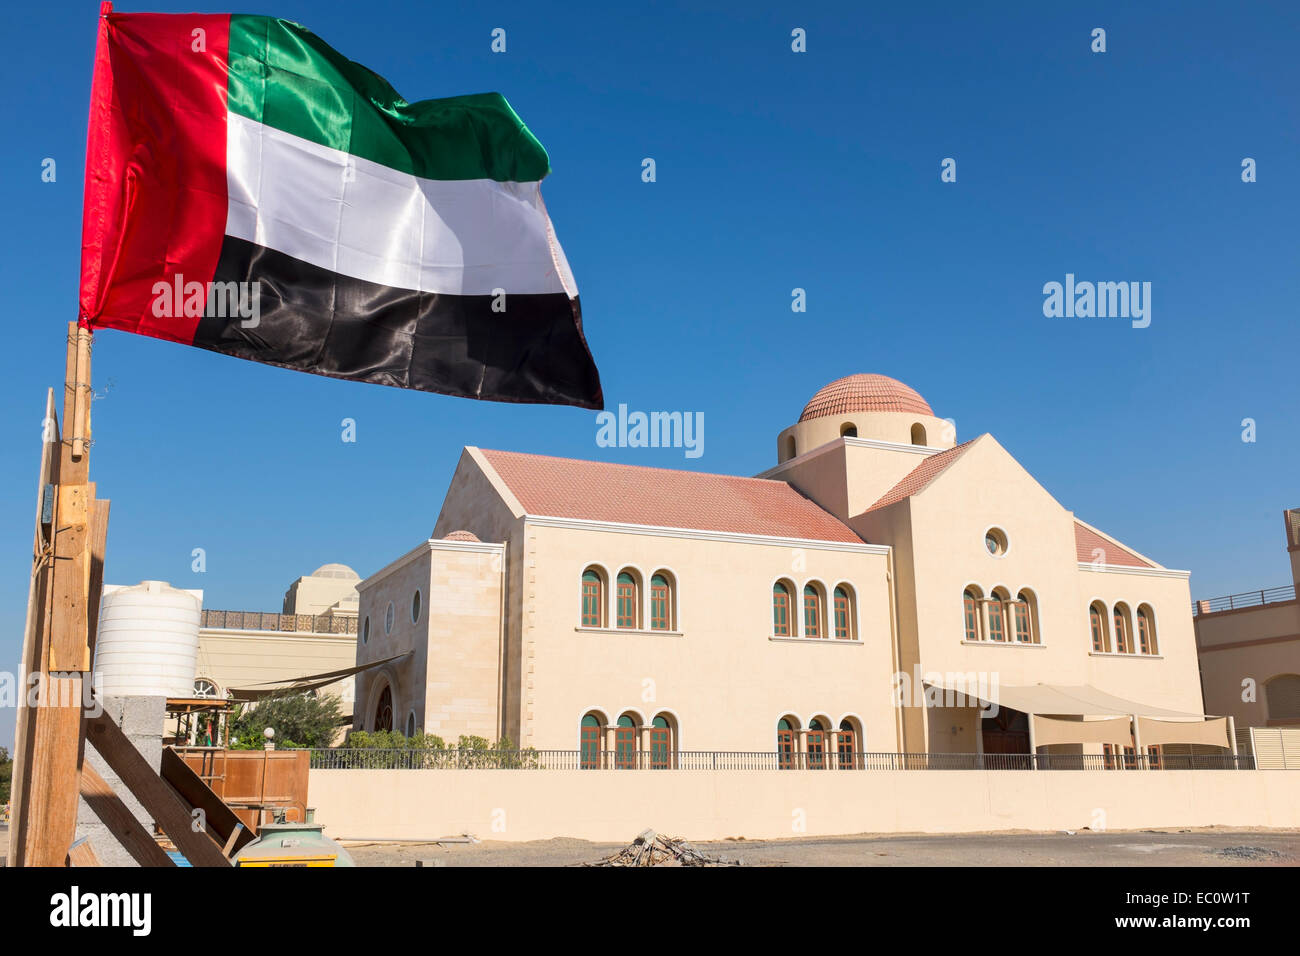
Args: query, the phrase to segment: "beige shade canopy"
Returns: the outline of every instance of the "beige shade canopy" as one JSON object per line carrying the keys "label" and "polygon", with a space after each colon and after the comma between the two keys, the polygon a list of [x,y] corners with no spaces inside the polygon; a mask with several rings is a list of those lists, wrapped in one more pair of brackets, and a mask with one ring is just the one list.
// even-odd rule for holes
{"label": "beige shade canopy", "polygon": [[927,682],[932,686],[980,700],[986,704],[1013,709],[1024,713],[1069,716],[1110,716],[1115,715],[1202,720],[1204,715],[1166,709],[1110,695],[1089,685],[1055,685],[1043,683],[1019,686],[998,686],[990,688],[950,688],[935,682]]}

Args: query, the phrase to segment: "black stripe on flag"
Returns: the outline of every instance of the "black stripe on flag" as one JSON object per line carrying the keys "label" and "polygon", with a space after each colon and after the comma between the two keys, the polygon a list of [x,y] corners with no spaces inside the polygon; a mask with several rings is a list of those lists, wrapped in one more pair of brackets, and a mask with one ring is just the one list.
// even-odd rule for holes
{"label": "black stripe on flag", "polygon": [[399,289],[343,276],[248,241],[225,236],[213,283],[258,283],[260,314],[255,324],[226,304],[226,297],[210,294],[207,309],[197,328],[193,345],[241,358],[327,376],[485,400],[570,405],[595,409],[604,407],[599,375],[581,330],[580,302],[563,294],[506,294],[504,311],[494,312],[492,295],[459,296]]}

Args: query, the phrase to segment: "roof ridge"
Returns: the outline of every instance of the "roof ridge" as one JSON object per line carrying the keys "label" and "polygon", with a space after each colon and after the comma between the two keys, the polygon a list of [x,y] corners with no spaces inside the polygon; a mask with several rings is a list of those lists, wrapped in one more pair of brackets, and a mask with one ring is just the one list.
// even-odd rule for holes
{"label": "roof ridge", "polygon": [[[987,433],[983,433],[974,438],[928,457],[910,471],[862,513],[867,513],[913,496],[926,488],[952,465],[966,449]],[[929,469],[933,471],[925,476],[925,480],[915,487],[908,487],[921,471]]]}
{"label": "roof ridge", "polygon": [[545,459],[552,461],[623,468],[643,471],[666,472],[676,474],[682,474],[768,484],[780,484],[793,486],[783,479],[761,478],[753,476],[736,475],[679,468],[671,468],[662,466],[638,465],[594,459],[586,459],[498,449],[479,448],[486,454],[503,454]]}
{"label": "roof ridge", "polygon": [[1082,520],[1072,513],[1072,517],[1077,529],[1081,527],[1111,543],[1125,553],[1152,568],[1164,568],[1160,563],[1136,550],[1108,533]]}

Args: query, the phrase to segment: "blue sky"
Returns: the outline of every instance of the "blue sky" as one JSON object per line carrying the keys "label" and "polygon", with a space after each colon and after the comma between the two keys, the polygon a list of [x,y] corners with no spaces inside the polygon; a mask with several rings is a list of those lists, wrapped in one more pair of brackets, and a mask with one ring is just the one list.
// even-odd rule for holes
{"label": "blue sky", "polygon": [[[549,149],[554,171],[543,192],[581,289],[587,332],[611,407],[704,412],[705,455],[688,461],[680,449],[600,449],[593,412],[468,401],[307,376],[109,330],[96,336],[93,477],[113,503],[106,579],[117,584],[155,578],[206,591],[206,607],[276,610],[290,581],[331,560],[369,574],[428,534],[463,444],[750,475],[774,464],[776,436],[821,384],[854,371],[884,372],[915,386],[964,439],[989,430],[1069,509],[1168,566],[1191,569],[1193,595],[1204,597],[1287,582],[1280,510],[1299,504],[1297,332],[1299,9],[1294,3],[945,3],[924,5],[734,3],[737,13],[701,13],[691,5],[339,3],[286,1],[255,11],[300,21],[413,99],[500,90]],[[16,6],[6,17],[3,173],[5,346],[0,352],[0,603],[0,670],[17,670],[28,577],[36,463],[45,390],[62,382],[64,324],[75,317],[86,116],[98,2],[50,2]],[[1042,286],[1071,272],[1080,279],[1152,282],[1152,322],[1044,318]],[[13,710],[0,710],[0,745],[12,740]],[[149,10],[225,9],[221,5],[153,3]],[[957,159],[957,183],[939,182],[944,157]],[[1107,30],[1107,53],[1090,52],[1092,28]],[[792,288],[807,290],[807,313],[791,313]],[[357,420],[357,443],[340,441],[342,418]],[[1258,182],[1241,182],[1242,158],[1257,160]],[[506,29],[507,53],[489,51],[494,27]],[[657,183],[641,182],[642,158],[656,159]],[[790,51],[793,28],[807,30],[807,53]],[[193,548],[206,549],[207,573],[191,572]],[[57,182],[41,182],[43,158],[56,159]],[[1242,442],[1242,418],[1257,421],[1257,441]]]}

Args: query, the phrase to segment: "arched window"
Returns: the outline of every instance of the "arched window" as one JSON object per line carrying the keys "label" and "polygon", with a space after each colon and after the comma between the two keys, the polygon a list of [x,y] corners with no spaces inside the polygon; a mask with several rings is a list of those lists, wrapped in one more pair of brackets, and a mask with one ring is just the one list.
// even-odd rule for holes
{"label": "arched window", "polygon": [[833,594],[834,638],[842,640],[852,640],[855,636],[853,632],[854,619],[851,596],[849,591],[843,584],[835,587]]}
{"label": "arched window", "polygon": [[925,427],[919,422],[911,425],[911,443],[914,445],[923,446],[927,446],[927,439]]}
{"label": "arched window", "polygon": [[1268,717],[1269,722],[1291,722],[1300,721],[1300,675],[1289,674],[1272,677],[1265,685]]}
{"label": "arched window", "polygon": [[672,588],[668,576],[661,572],[653,575],[651,579],[650,602],[651,630],[672,630],[674,626],[674,619],[672,597]]}
{"label": "arched window", "polygon": [[977,642],[982,639],[980,606],[982,595],[978,588],[970,587],[963,592],[963,608],[965,640],[971,642]]}
{"label": "arched window", "polygon": [[672,734],[670,722],[665,716],[659,715],[653,719],[649,733],[650,765],[652,769],[665,769],[672,767]]}
{"label": "arched window", "polygon": [[601,628],[605,626],[605,612],[604,579],[600,571],[594,568],[589,568],[582,574],[582,610],[581,619],[583,627]]}
{"label": "arched window", "polygon": [[810,583],[803,588],[803,613],[804,637],[811,638],[819,638],[824,637],[822,596],[818,588]]}
{"label": "arched window", "polygon": [[841,426],[840,433],[841,437],[857,437],[858,432],[855,424],[849,423],[845,423]]}
{"label": "arched window", "polygon": [[807,757],[807,764],[810,769],[823,769],[826,765],[827,727],[821,719],[815,718],[810,721],[806,737]]}
{"label": "arched window", "polygon": [[413,710],[408,715],[406,723],[406,728],[405,735],[408,739],[415,736],[416,728],[416,716]]}
{"label": "arched window", "polygon": [[987,604],[988,633],[990,641],[1001,642],[1006,640],[1005,597],[1001,590],[996,590],[991,594]]}
{"label": "arched window", "polygon": [[595,769],[599,767],[602,748],[603,729],[601,719],[593,714],[587,714],[582,718],[580,730],[580,769]]}
{"label": "arched window", "polygon": [[1128,607],[1121,603],[1114,606],[1113,619],[1115,638],[1115,649],[1117,653],[1130,654],[1134,653],[1134,649],[1129,621]]}
{"label": "arched window", "polygon": [[1272,678],[1264,686],[1264,695],[1269,707],[1269,723],[1293,723],[1300,720],[1300,675],[1292,674],[1282,674]]}
{"label": "arched window", "polygon": [[636,721],[629,715],[622,715],[617,722],[615,732],[615,767],[622,769],[629,769],[636,767],[637,747],[637,728]]}
{"label": "arched window", "polygon": [[786,439],[785,444],[784,460],[788,460],[796,457],[796,444],[794,436],[791,436]]}
{"label": "arched window", "polygon": [[1027,590],[1023,590],[1018,593],[1015,601],[1010,604],[1012,621],[1015,641],[1021,643],[1038,643],[1036,604],[1033,593]]}
{"label": "arched window", "polygon": [[622,571],[617,577],[616,604],[616,627],[620,629],[636,629],[638,625],[639,600],[637,580],[633,574],[627,571]]}
{"label": "arched window", "polygon": [[393,698],[391,685],[385,684],[377,703],[374,718],[374,731],[393,731]]}
{"label": "arched window", "polygon": [[839,729],[836,739],[837,765],[839,769],[852,769],[857,766],[858,736],[853,722],[846,718],[840,722]]}
{"label": "arched window", "polygon": [[773,623],[774,635],[780,637],[787,637],[792,636],[791,627],[792,623],[791,614],[791,593],[785,582],[777,582],[773,587]]}
{"label": "arched window", "polygon": [[1145,605],[1140,605],[1136,612],[1138,636],[1138,645],[1140,653],[1148,655],[1158,655],[1158,649],[1154,624],[1154,616],[1149,606]]}
{"label": "arched window", "polygon": [[797,728],[796,722],[789,718],[783,718],[778,721],[777,728],[777,740],[778,768],[783,769],[792,769],[796,767],[798,759]]}
{"label": "arched window", "polygon": [[1101,602],[1094,602],[1089,609],[1089,617],[1093,651],[1099,653],[1109,652],[1109,637],[1107,631],[1105,609]]}

